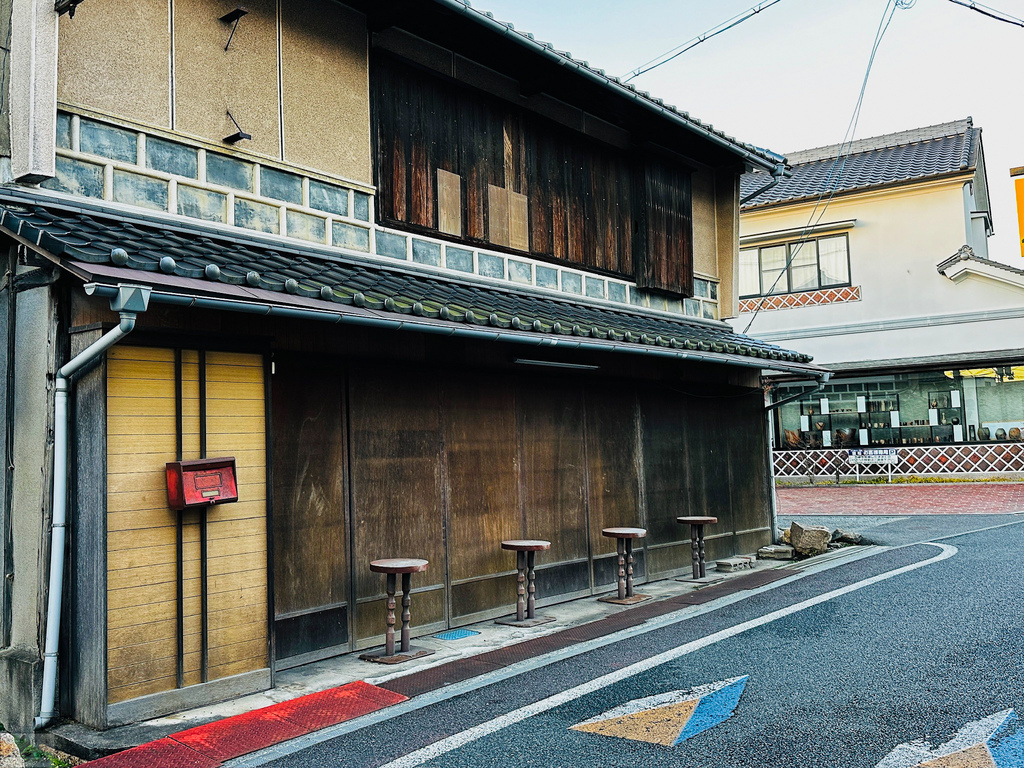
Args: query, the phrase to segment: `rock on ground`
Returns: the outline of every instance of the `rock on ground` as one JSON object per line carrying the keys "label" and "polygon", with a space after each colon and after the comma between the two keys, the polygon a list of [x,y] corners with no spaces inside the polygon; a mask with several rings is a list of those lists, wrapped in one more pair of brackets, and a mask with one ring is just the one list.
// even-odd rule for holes
{"label": "rock on ground", "polygon": [[790,543],[798,553],[804,556],[814,556],[828,551],[828,545],[832,540],[832,534],[828,527],[815,525],[804,527],[794,520],[790,527]]}

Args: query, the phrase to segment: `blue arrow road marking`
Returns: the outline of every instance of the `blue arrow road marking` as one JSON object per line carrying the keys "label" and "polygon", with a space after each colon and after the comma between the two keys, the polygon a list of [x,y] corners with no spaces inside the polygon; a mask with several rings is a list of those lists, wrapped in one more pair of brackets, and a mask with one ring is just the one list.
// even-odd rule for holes
{"label": "blue arrow road marking", "polygon": [[1019,768],[1024,765],[1024,728],[1015,713],[1011,711],[997,731],[989,738],[987,745],[997,768]]}
{"label": "blue arrow road marking", "polygon": [[723,722],[732,716],[743,692],[748,676],[743,676],[731,684],[703,697],[674,744],[677,745],[690,738]]}

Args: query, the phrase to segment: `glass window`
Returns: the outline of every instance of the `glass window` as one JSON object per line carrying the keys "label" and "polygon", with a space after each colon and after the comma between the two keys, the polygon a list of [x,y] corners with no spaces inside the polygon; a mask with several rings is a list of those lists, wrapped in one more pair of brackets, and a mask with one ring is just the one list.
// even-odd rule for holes
{"label": "glass window", "polygon": [[788,249],[786,245],[762,248],[760,253],[761,261],[761,285],[763,294],[775,294],[789,292],[789,287],[786,272],[786,266],[788,255]]}
{"label": "glass window", "polygon": [[791,290],[796,291],[813,289],[818,287],[817,278],[818,278],[817,245],[816,241],[807,241],[790,245],[790,274]]}
{"label": "glass window", "polygon": [[739,255],[739,280],[740,296],[745,297],[813,290],[818,288],[850,284],[848,242],[846,234],[783,244],[741,249]]}
{"label": "glass window", "polygon": [[758,252],[758,248],[742,249],[739,254],[739,296],[755,296],[760,293]]}
{"label": "glass window", "polygon": [[822,238],[818,241],[820,280],[822,286],[844,285],[850,283],[848,253],[846,236],[835,236],[837,237]]}

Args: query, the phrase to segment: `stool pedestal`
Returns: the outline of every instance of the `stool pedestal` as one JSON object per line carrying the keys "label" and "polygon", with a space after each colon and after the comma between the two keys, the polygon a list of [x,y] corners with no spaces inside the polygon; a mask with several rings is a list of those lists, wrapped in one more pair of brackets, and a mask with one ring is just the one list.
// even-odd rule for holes
{"label": "stool pedestal", "polygon": [[707,580],[706,571],[704,529],[705,525],[715,524],[719,521],[716,517],[704,516],[682,516],[676,518],[678,523],[690,525],[690,532],[692,555],[692,580],[697,581]]}
{"label": "stool pedestal", "polygon": [[509,540],[501,542],[501,549],[517,552],[517,606],[515,619],[497,619],[496,624],[524,627],[531,627],[554,621],[555,617],[545,616],[537,616],[535,610],[535,588],[535,552],[550,549],[550,542],[542,540]]}
{"label": "stool pedestal", "polygon": [[602,529],[602,536],[617,539],[618,567],[617,597],[610,596],[598,598],[601,602],[625,605],[630,605],[650,599],[649,595],[635,593],[633,585],[633,541],[646,536],[646,529],[623,527],[615,527]]}
{"label": "stool pedestal", "polygon": [[[396,664],[431,655],[435,652],[430,649],[413,647],[410,643],[411,599],[411,573],[426,571],[429,561],[417,559],[396,558],[371,561],[369,569],[373,572],[386,574],[386,622],[385,645],[383,650],[360,654],[360,659],[382,664]],[[397,648],[395,639],[397,576],[402,576],[402,601],[400,642]]]}

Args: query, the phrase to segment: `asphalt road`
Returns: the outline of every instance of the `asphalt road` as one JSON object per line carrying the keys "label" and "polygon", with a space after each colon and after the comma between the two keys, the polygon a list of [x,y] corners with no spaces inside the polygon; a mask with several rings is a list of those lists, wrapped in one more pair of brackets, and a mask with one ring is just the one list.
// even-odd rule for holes
{"label": "asphalt road", "polygon": [[[281,768],[296,766],[503,766],[569,767],[647,765],[716,768],[758,766],[874,768],[900,744],[924,739],[937,747],[966,724],[1010,708],[1024,714],[1024,570],[1021,561],[1024,516],[973,516],[871,520],[844,517],[842,524],[891,549],[824,571],[774,585],[728,606],[585,653],[401,715],[263,763]],[[732,717],[672,747],[574,730],[570,727],[638,698],[701,686],[748,675]]]}

